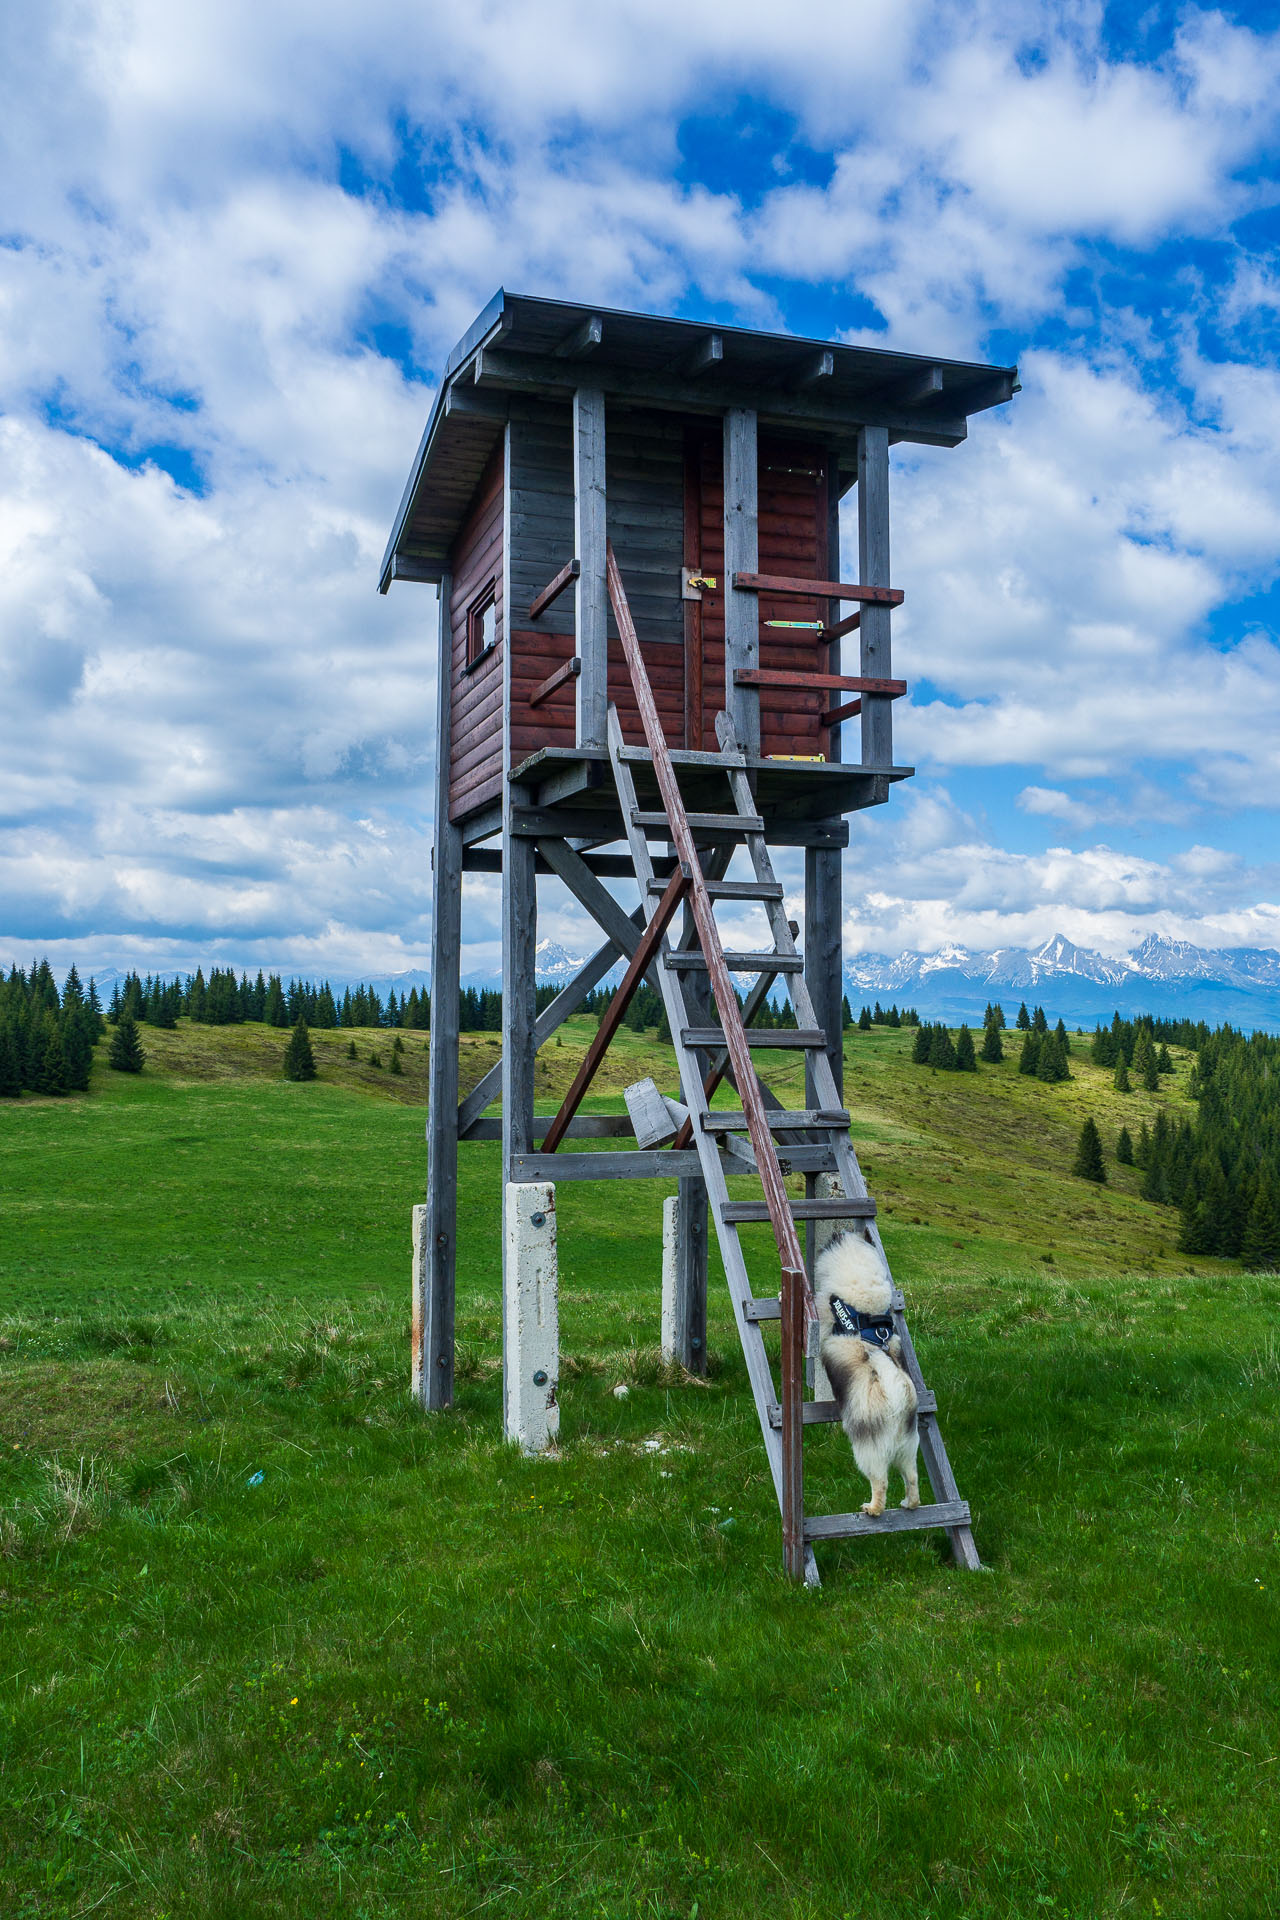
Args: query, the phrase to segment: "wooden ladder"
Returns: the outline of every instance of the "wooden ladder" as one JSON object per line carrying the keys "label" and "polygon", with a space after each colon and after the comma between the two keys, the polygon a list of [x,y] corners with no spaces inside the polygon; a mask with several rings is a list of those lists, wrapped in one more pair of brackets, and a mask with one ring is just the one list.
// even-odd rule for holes
{"label": "wooden ladder", "polygon": [[[622,989],[629,992],[654,957],[689,1117],[674,1143],[697,1151],[782,1519],[784,1563],[791,1578],[818,1584],[813,1541],[926,1528],[946,1528],[958,1563],[978,1569],[968,1504],[960,1498],[936,1418],[936,1402],[925,1386],[895,1286],[892,1311],[906,1366],[918,1391],[921,1447],[936,1503],[871,1518],[860,1512],[810,1517],[804,1513],[802,1444],[804,1425],[839,1418],[834,1403],[804,1401],[804,1360],[816,1358],[819,1331],[813,1295],[799,1243],[797,1221],[859,1221],[879,1248],[874,1207],[854,1151],[827,1050],[829,1036],[819,1027],[740,748],[727,715],[718,716],[717,733],[734,809],[718,815],[687,814],[665,738],[611,543],[606,552],[610,595],[648,749],[626,747],[615,707],[608,713],[608,750],[642,901],[662,897]],[[816,1106],[789,1113],[757,1077],[750,1058],[753,1045],[806,1050]],[[773,944],[769,952],[725,952],[714,915],[716,898],[758,901],[768,917]],[[778,1297],[758,1297],[750,1282],[739,1228],[768,1221],[782,1267]],[[748,1030],[745,1024],[780,977],[795,1011],[796,1028]],[[787,1192],[779,1145],[791,1171],[826,1172],[834,1192],[824,1198],[793,1198]],[[640,807],[631,768],[638,760],[652,766],[663,805],[659,812]],[[675,850],[671,879],[656,880],[646,837],[658,832]],[[693,944],[672,948],[664,932],[681,898],[691,915]],[[760,1179],[760,1201],[730,1200],[725,1167]],[[776,1392],[762,1326],[781,1321],[780,1393]],[[735,1085],[742,1105],[737,1112],[711,1111],[710,1097],[725,1076]],[[734,846],[746,846],[755,881],[722,879]],[[744,1008],[739,1006],[730,970],[759,976]],[[711,1025],[693,985],[709,984],[720,1025]],[[705,872],[696,841],[700,836],[715,845]]]}

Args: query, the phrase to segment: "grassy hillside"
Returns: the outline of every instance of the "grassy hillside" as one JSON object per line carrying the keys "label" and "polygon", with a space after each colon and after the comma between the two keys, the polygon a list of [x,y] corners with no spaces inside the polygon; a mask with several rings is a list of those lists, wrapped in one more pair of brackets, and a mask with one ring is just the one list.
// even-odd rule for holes
{"label": "grassy hillside", "polygon": [[[1276,1908],[1277,1537],[1272,1494],[1280,1280],[1173,1254],[1176,1215],[1138,1200],[1129,1169],[1095,1189],[1066,1174],[1082,1116],[1135,1132],[1157,1096],[1122,1095],[1077,1056],[1068,1085],[1030,1083],[1010,1064],[962,1077],[910,1066],[902,1032],[849,1037],[848,1101],[988,1573],[959,1575],[924,1536],[824,1548],[822,1592],[798,1594],[780,1578],[777,1515],[721,1290],[712,1290],[713,1378],[693,1384],[657,1360],[660,1182],[560,1187],[564,1436],[556,1458],[524,1462],[500,1443],[496,1148],[463,1150],[459,1406],[428,1421],[406,1405],[408,1210],[423,1186],[424,1035],[407,1035],[403,1077],[367,1065],[387,1034],[316,1035],[321,1081],[300,1087],[276,1078],[284,1035],[187,1027],[144,1034],[149,1068],[138,1080],[97,1069],[89,1097],[0,1106],[0,1911],[22,1915],[307,1915],[829,1916],[1262,1915]],[[840,1434],[819,1429],[807,1451],[812,1505],[839,1509],[862,1495]],[[539,1062],[548,1107],[580,1058],[592,1023],[573,1022]],[[627,1034],[600,1098],[646,1069],[670,1085],[670,1054]],[[477,1076],[497,1047],[478,1035],[466,1044]]]}

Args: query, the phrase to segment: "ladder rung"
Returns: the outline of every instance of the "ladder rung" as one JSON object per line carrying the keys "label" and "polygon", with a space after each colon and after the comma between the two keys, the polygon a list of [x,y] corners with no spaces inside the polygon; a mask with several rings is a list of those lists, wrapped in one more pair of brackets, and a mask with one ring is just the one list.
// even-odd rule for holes
{"label": "ladder rung", "polygon": [[[822,1199],[797,1199],[788,1203],[794,1220],[870,1219],[876,1216],[876,1202],[870,1198],[833,1197]],[[728,1224],[750,1224],[768,1222],[771,1216],[764,1202],[729,1202],[721,1208],[721,1217]]]}
{"label": "ladder rung", "polygon": [[[761,816],[730,813],[689,813],[685,816],[692,832],[713,832],[740,836],[750,833],[763,833],[765,824]],[[670,829],[671,823],[670,817],[665,811],[647,811],[636,808],[632,810],[631,818],[634,825],[642,829]]]}
{"label": "ladder rung", "polygon": [[[805,1401],[803,1405],[803,1424],[808,1425],[837,1423],[840,1418],[838,1406],[833,1401]],[[936,1414],[936,1399],[931,1391],[918,1391],[918,1411],[920,1415],[930,1416]],[[773,1401],[768,1408],[770,1425],[776,1429],[781,1427],[782,1414],[780,1405]],[[760,1318],[777,1317],[761,1314]]]}
{"label": "ladder rung", "polygon": [[[803,971],[804,963],[802,956],[766,952],[732,951],[726,950],[723,957],[730,971],[766,973],[798,973]],[[685,970],[704,970],[708,964],[702,952],[692,949],[671,950],[664,958],[664,964],[671,968]],[[748,1035],[754,1030],[747,1028]]]}
{"label": "ladder rung", "polygon": [[966,1501],[956,1500],[910,1509],[891,1507],[875,1519],[860,1512],[825,1516],[806,1516],[803,1527],[804,1539],[808,1541],[835,1539],[937,1527],[951,1528],[971,1525],[970,1509]]}
{"label": "ladder rung", "polygon": [[[771,1131],[784,1130],[799,1131],[825,1129],[847,1131],[850,1124],[850,1114],[844,1109],[816,1110],[771,1111],[766,1114]],[[711,1133],[748,1131],[748,1125],[745,1112],[732,1110],[705,1113],[701,1119],[702,1130]]]}
{"label": "ladder rung", "polygon": [[[781,901],[784,897],[784,887],[778,882],[720,880],[705,882],[707,894],[713,899],[726,899],[756,901],[774,900]],[[667,883],[665,879],[656,879],[649,882],[647,891],[656,894],[664,893]]]}
{"label": "ladder rung", "polygon": [[[795,1049],[817,1049],[827,1047],[826,1033],[818,1029],[745,1029],[748,1045],[753,1048],[764,1047]],[[724,1047],[727,1043],[723,1029],[714,1027],[682,1029],[681,1038],[685,1047]]]}

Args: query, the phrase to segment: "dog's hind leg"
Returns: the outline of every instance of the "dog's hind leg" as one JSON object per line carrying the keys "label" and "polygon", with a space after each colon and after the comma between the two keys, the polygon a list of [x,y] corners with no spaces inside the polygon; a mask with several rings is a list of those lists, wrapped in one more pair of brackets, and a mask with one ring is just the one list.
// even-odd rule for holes
{"label": "dog's hind leg", "polygon": [[921,1506],[917,1460],[914,1452],[910,1459],[902,1462],[902,1470],[905,1486],[905,1496],[901,1504],[903,1508],[914,1509]]}
{"label": "dog's hind leg", "polygon": [[872,1499],[863,1505],[861,1511],[870,1517],[879,1517],[885,1510],[887,1495],[887,1473],[881,1477],[872,1479]]}

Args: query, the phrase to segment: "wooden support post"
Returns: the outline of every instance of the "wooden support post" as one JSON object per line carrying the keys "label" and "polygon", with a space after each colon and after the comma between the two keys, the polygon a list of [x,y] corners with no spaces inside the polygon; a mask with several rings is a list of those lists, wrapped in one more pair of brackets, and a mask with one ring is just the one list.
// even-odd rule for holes
{"label": "wooden support post", "polygon": [[546,1183],[507,1183],[504,1188],[504,1320],[509,1359],[504,1375],[504,1437],[529,1454],[542,1451],[556,1440],[559,1430],[558,1379],[558,1259],[554,1184]]}
{"label": "wooden support post", "polygon": [[575,583],[577,654],[582,666],[577,683],[577,745],[599,749],[606,744],[608,695],[607,678],[606,466],[605,403],[603,391],[593,388],[575,389],[572,412],[573,434],[575,546],[581,569]]}
{"label": "wooden support post", "polygon": [[[837,1090],[843,1090],[842,971],[842,859],[841,852],[818,848],[805,849],[805,977],[818,1022],[828,1036],[827,1054]],[[806,1058],[806,1106],[815,1107],[822,1105],[814,1076],[814,1061]]]}
{"label": "wooden support post", "polygon": [[428,1181],[425,1214],[417,1224],[412,1311],[412,1394],[426,1410],[449,1407],[453,1399],[458,1125],[458,1071],[462,855],[462,832],[449,819],[451,683],[451,576],[446,574],[440,585],[432,948],[428,1127]]}
{"label": "wooden support post", "polygon": [[724,599],[726,703],[740,746],[750,755],[760,754],[760,707],[758,690],[735,683],[735,670],[759,668],[759,615],[757,594],[737,588],[735,577],[739,572],[755,575],[758,565],[758,469],[757,418],[753,409],[729,408],[724,415]]}
{"label": "wooden support post", "polygon": [[681,1178],[678,1183],[677,1208],[679,1227],[675,1251],[675,1353],[682,1366],[692,1374],[705,1375],[707,1368],[708,1195],[705,1181],[698,1175]]}
{"label": "wooden support post", "polygon": [[[890,582],[888,433],[882,427],[863,427],[858,435],[858,484],[859,580],[868,586],[888,588]],[[861,675],[886,680],[891,676],[891,614],[888,605],[863,605],[859,627]],[[863,699],[861,717],[862,764],[882,768],[892,765],[892,701],[886,697],[868,695]]]}

